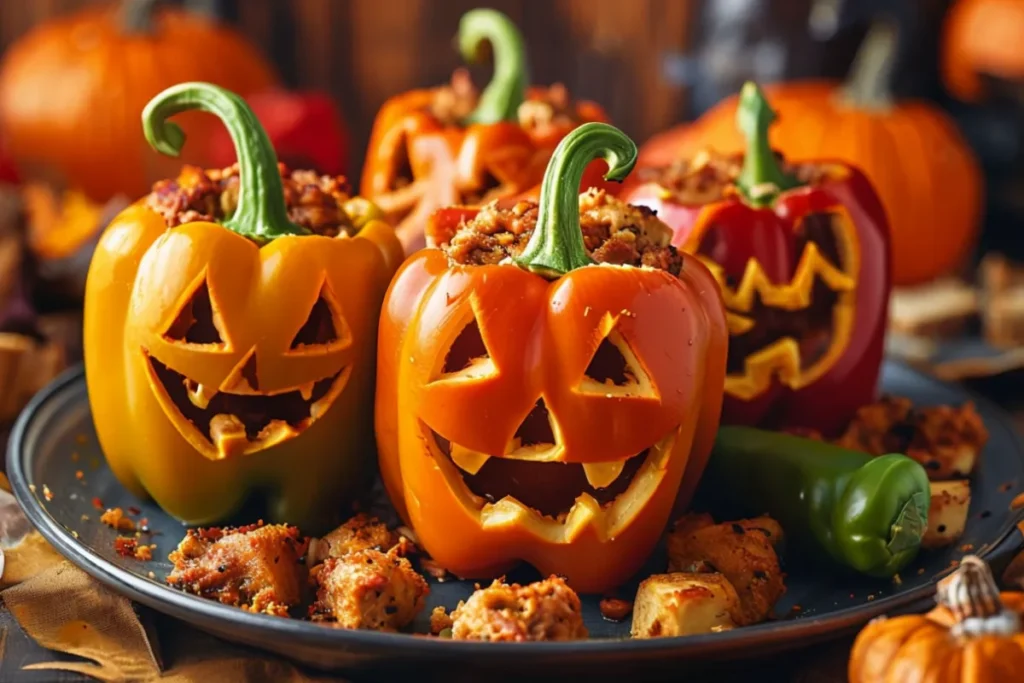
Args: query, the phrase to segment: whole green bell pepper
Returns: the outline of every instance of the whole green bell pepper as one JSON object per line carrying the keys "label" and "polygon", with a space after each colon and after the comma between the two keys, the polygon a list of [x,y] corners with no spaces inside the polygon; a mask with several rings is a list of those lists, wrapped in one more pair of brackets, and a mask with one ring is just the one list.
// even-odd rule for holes
{"label": "whole green bell pepper", "polygon": [[930,498],[929,480],[922,466],[904,455],[892,454],[876,457],[823,442],[789,434],[744,427],[721,427],[701,485],[708,497],[752,515],[767,514],[781,522],[788,539],[812,553],[824,551],[833,561],[872,577],[892,577],[916,557],[927,523]]}

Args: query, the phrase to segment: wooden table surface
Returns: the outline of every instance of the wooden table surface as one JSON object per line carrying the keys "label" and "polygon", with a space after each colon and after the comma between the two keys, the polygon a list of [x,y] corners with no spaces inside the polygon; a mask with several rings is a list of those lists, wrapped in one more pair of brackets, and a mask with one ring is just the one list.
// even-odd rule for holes
{"label": "wooden table surface", "polygon": [[[845,683],[847,658],[854,636],[848,635],[823,644],[773,657],[739,662],[731,668],[717,669],[710,675],[694,677],[685,675],[687,682],[710,681],[721,683],[728,681],[757,680],[761,683]],[[28,664],[69,658],[41,648],[25,634],[0,602],[0,633],[7,633],[0,651],[0,681],[15,683],[76,683],[93,679],[81,675],[56,671],[26,672],[21,668]],[[988,397],[1013,415],[1017,429],[1024,433],[1024,396],[1020,395],[1020,374],[969,383],[968,387],[977,393]],[[417,672],[417,681],[443,680],[447,683],[459,683],[457,672]],[[147,612],[146,608],[139,607],[144,617],[151,619],[162,629],[176,627],[173,619]],[[685,672],[675,670],[658,677],[661,681],[670,678],[680,680]],[[335,679],[356,682],[369,679],[359,677]],[[167,661],[166,666],[173,666],[173,661]]]}

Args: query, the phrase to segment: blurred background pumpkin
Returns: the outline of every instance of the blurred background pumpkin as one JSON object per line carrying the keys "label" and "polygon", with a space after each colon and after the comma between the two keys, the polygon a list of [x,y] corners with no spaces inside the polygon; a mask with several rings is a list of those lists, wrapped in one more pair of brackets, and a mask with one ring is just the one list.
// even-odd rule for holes
{"label": "blurred background pumpkin", "polygon": [[215,118],[198,114],[180,116],[181,123],[191,141],[182,160],[167,159],[150,149],[140,133],[139,120],[145,103],[164,88],[183,81],[210,81],[245,95],[277,85],[275,71],[258,50],[236,31],[195,10],[167,7],[156,0],[124,0],[116,4],[105,4],[42,22],[7,48],[0,66],[0,128],[5,132],[10,153],[27,179],[46,181],[57,187],[80,190],[98,204],[122,193],[134,199],[147,192],[155,180],[174,176],[182,161],[202,164],[210,132],[219,125]]}
{"label": "blurred background pumpkin", "polygon": [[[779,118],[771,134],[772,145],[794,160],[836,158],[859,166],[872,180],[886,208],[892,233],[894,279],[895,285],[915,285],[957,271],[970,254],[977,237],[982,208],[982,177],[976,158],[949,116],[936,106],[921,100],[900,100],[893,96],[890,86],[897,55],[899,34],[908,30],[909,23],[877,19],[863,40],[845,82],[813,79],[788,81],[766,87],[766,92]],[[651,138],[642,148],[640,165],[661,165],[679,158],[688,158],[707,146],[728,154],[742,151],[745,143],[735,125],[736,97],[731,96],[711,108],[693,123],[674,127]]]}

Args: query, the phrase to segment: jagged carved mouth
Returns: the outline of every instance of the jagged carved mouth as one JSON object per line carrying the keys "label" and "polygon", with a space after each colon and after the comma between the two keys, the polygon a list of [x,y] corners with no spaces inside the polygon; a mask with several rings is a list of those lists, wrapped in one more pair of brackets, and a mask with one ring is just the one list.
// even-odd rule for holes
{"label": "jagged carved mouth", "polygon": [[[631,457],[616,461],[593,463],[569,463],[555,460],[561,448],[555,443],[544,404],[539,400],[502,456],[492,456],[473,451],[451,442],[424,425],[436,448],[435,456],[454,466],[445,468],[450,473],[457,473],[479,507],[483,508],[502,501],[513,502],[551,519],[563,523],[577,504],[583,501],[603,509],[610,507],[628,491],[633,483],[660,460],[660,443]],[[657,449],[659,457],[651,457]]]}
{"label": "jagged carved mouth", "polygon": [[303,432],[327,410],[345,383],[351,366],[346,366],[331,376],[308,383],[296,389],[273,394],[263,394],[252,391],[241,393],[207,389],[146,353],[152,379],[162,388],[165,410],[179,429],[188,425],[217,459],[237,454],[254,452],[285,441]]}
{"label": "jagged carved mouth", "polygon": [[845,349],[852,329],[859,255],[850,218],[844,211],[808,214],[798,225],[797,245],[800,255],[791,281],[781,284],[771,282],[757,262],[751,260],[742,274],[727,273],[710,258],[715,242],[713,225],[703,236],[697,253],[716,277],[722,290],[730,333],[726,386],[727,393],[749,399],[763,392],[774,378],[795,389],[811,383],[831,367]]}

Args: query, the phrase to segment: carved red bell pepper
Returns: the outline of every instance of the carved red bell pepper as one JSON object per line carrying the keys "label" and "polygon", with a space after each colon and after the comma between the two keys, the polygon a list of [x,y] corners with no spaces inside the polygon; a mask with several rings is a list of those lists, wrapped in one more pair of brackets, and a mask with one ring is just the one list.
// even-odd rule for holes
{"label": "carved red bell pepper", "polygon": [[636,182],[622,191],[625,201],[650,207],[675,231],[673,244],[698,256],[711,268],[722,290],[731,331],[723,423],[781,428],[808,427],[830,434],[842,428],[857,408],[873,399],[880,370],[891,283],[889,233],[883,206],[865,176],[851,165],[822,161],[784,164],[769,147],[768,128],[776,117],[758,87],[751,82],[743,87],[737,121],[749,144],[744,158],[717,157],[710,153],[666,167],[641,169]]}

